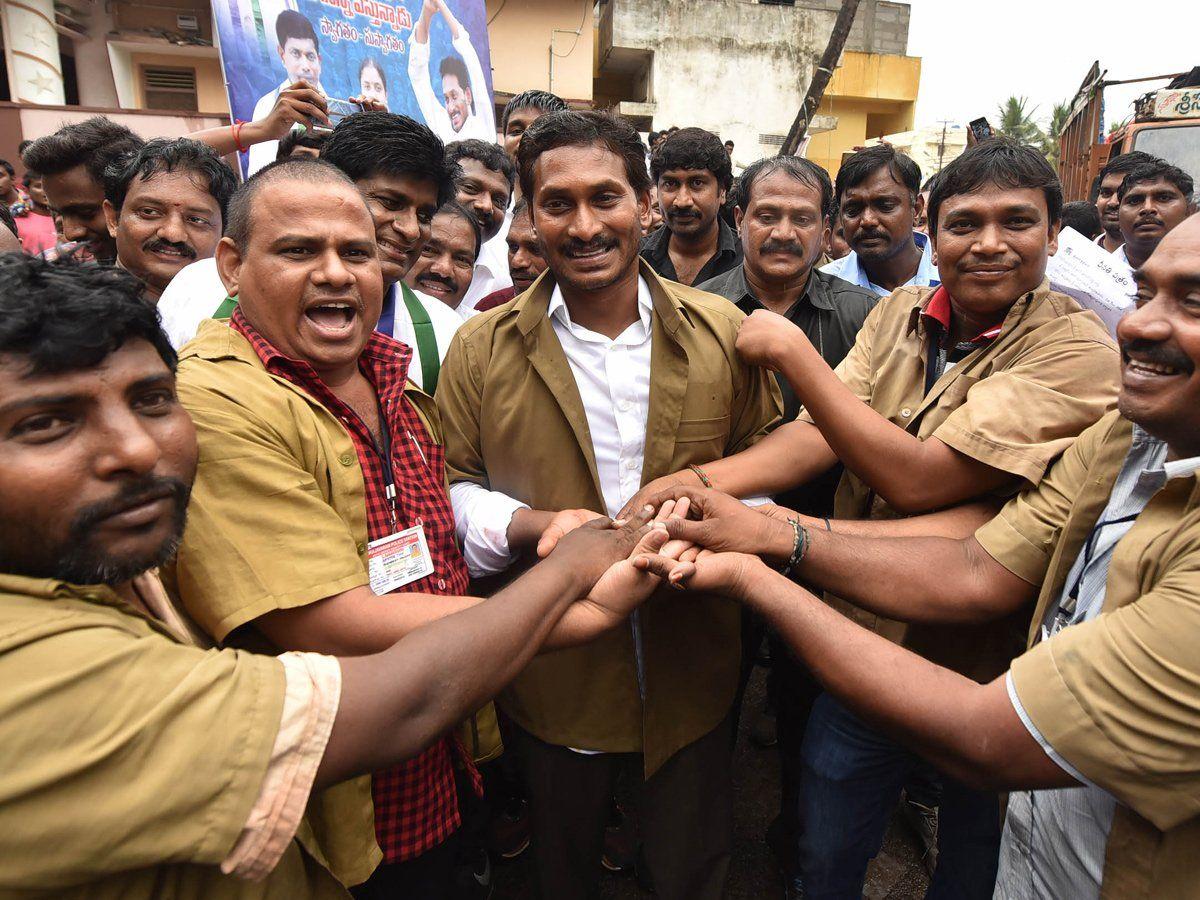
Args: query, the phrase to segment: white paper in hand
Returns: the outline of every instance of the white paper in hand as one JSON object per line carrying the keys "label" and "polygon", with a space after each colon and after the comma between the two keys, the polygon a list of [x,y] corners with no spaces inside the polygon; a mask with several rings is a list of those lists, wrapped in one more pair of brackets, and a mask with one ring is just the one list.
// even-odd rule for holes
{"label": "white paper in hand", "polygon": [[1046,272],[1051,288],[1074,298],[1083,306],[1096,312],[1115,336],[1116,325],[1126,310],[1132,305],[1136,287],[1132,277],[1132,269],[1123,259],[1110,254],[1073,229],[1067,227],[1060,230],[1057,252],[1049,259]]}

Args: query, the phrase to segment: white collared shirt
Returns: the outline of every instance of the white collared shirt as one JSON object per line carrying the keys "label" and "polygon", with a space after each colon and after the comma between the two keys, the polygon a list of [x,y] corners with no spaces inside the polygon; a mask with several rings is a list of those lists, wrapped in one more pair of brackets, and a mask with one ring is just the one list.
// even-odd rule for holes
{"label": "white collared shirt", "polygon": [[[646,425],[649,409],[653,302],[646,280],[638,278],[638,319],[613,340],[573,322],[557,284],[546,312],[573,373],[587,419],[606,513],[613,517],[641,487]],[[500,492],[488,490],[473,482],[457,482],[449,487],[459,537],[470,572],[475,577],[504,570],[513,560],[507,543],[507,530],[515,510],[528,506]]]}
{"label": "white collared shirt", "polygon": [[[873,292],[879,296],[885,297],[891,294],[890,290],[873,283],[862,266],[855,251],[851,251],[848,255],[825,265],[820,268],[821,272],[836,276]],[[933,264],[931,243],[926,235],[914,231],[913,236],[915,244],[922,250],[917,272],[903,286],[939,286],[940,276],[937,267]]]}
{"label": "white collared shirt", "polygon": [[498,141],[491,98],[479,58],[466,29],[460,26],[459,37],[451,40],[451,45],[461,58],[466,67],[470,83],[461,87],[471,89],[474,108],[468,115],[459,131],[454,131],[448,112],[432,85],[430,73],[430,44],[428,38],[424,43],[416,41],[415,28],[409,43],[409,78],[419,108],[426,125],[446,143],[474,138],[493,144]]}
{"label": "white collared shirt", "polygon": [[498,290],[512,286],[508,258],[507,235],[511,220],[511,212],[506,214],[500,229],[493,238],[483,243],[476,261],[470,286],[456,310],[464,320],[477,313],[475,308],[479,301]]}

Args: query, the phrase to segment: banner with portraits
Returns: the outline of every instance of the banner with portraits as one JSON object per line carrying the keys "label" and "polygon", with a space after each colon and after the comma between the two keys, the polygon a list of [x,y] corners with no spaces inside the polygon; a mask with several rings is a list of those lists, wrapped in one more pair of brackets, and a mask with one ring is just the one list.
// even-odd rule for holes
{"label": "banner with portraits", "polygon": [[[213,0],[212,7],[232,119],[249,122],[267,115],[281,91],[300,79],[319,89],[327,97],[333,119],[354,109],[344,101],[361,96],[377,100],[389,110],[425,122],[445,142],[472,138],[496,141],[485,0],[264,0]],[[243,174],[248,175],[275,159],[277,142],[266,142],[241,155]]]}

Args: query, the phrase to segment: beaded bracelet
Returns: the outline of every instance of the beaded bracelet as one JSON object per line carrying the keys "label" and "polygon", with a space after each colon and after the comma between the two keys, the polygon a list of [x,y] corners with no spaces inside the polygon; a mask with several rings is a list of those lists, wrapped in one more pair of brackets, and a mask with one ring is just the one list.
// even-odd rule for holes
{"label": "beaded bracelet", "polygon": [[804,557],[808,544],[808,531],[800,522],[798,518],[791,517],[787,520],[792,526],[794,534],[794,546],[790,558],[780,573],[789,578],[794,569]]}

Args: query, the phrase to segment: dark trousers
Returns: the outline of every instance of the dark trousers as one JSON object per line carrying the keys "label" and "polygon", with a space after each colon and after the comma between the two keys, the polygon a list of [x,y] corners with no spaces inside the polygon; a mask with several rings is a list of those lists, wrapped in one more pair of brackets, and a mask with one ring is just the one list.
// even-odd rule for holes
{"label": "dark trousers", "polygon": [[[719,900],[726,879],[732,844],[732,809],[730,735],[730,716],[717,728],[681,750],[648,779],[635,784],[635,798],[644,858],[660,900]],[[640,772],[641,754],[583,754],[541,741],[522,729],[515,729],[529,792],[532,829],[532,859],[542,900],[593,900],[599,896],[600,863],[616,774],[620,766],[634,763]]]}
{"label": "dark trousers", "polygon": [[415,897],[424,900],[449,900],[453,895],[455,862],[462,831],[457,831],[445,841],[413,859],[393,864],[382,863],[366,882],[350,891],[356,900],[408,900]]}
{"label": "dark trousers", "polygon": [[[902,788],[922,759],[861,721],[829,694],[822,694],[813,706],[802,748],[801,803],[801,877],[807,900],[860,900],[868,862],[877,854]],[[993,896],[1001,831],[998,795],[975,791],[943,775],[938,827],[938,863],[926,897],[966,900]]]}

